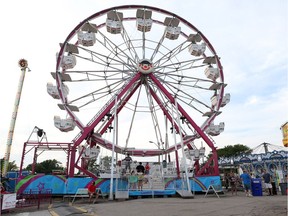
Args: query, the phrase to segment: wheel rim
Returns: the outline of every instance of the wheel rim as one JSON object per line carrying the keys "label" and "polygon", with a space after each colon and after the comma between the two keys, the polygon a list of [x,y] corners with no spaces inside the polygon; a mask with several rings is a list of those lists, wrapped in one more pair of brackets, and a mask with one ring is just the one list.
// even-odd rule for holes
{"label": "wheel rim", "polygon": [[[125,103],[119,112],[118,119],[116,151],[121,152],[129,151],[132,155],[141,156],[152,156],[170,152],[180,147],[180,133],[184,139],[184,144],[191,147],[193,140],[200,137],[198,133],[204,134],[204,130],[211,124],[219,113],[224,93],[224,77],[221,63],[213,47],[206,37],[194,26],[179,16],[167,11],[154,7],[138,5],[129,5],[110,8],[96,13],[84,20],[74,28],[62,45],[57,59],[56,70],[56,78],[57,88],[64,108],[81,131],[74,140],[75,145],[79,145],[93,130],[94,134],[93,138],[97,143],[111,150],[113,141],[104,134],[112,128],[113,116],[108,116],[115,114],[115,109],[120,107]],[[77,34],[86,23],[95,24],[97,29],[96,42],[92,47],[86,47],[78,44]],[[106,31],[106,15],[111,11],[116,11],[124,14],[121,34],[111,34]],[[135,23],[137,9],[152,11],[152,25],[151,32],[144,33],[137,30]],[[190,34],[198,34],[206,45],[206,51],[201,56],[192,56],[188,51],[191,41],[187,42]],[[170,40],[165,37],[165,17],[178,19],[181,32],[177,40]],[[80,53],[74,53],[70,55],[76,57],[77,63],[73,69],[63,69],[60,64],[67,53],[67,48],[72,44],[76,45]],[[204,70],[209,64],[202,62],[212,56],[215,62],[212,66],[219,70],[219,76],[216,80],[205,77]],[[153,130],[141,129],[141,120],[150,118],[152,123],[148,127],[153,127]],[[218,96],[218,102],[212,106],[210,99],[216,92]],[[144,64],[141,71],[139,64],[148,62],[155,67],[150,71],[150,67]],[[66,97],[63,89],[64,84],[68,86],[70,91]],[[117,96],[119,100],[117,106],[111,103]],[[71,76],[71,81],[63,80],[64,75]],[[177,118],[181,118],[184,124],[178,125]],[[72,111],[74,106],[79,108],[80,112]],[[213,84],[219,87],[214,90],[210,90]],[[177,109],[174,103],[177,98]],[[147,137],[148,132],[154,135]],[[174,127],[171,133],[169,127]],[[155,143],[160,145],[155,149]],[[120,98],[119,92],[124,93]],[[178,134],[173,135],[173,130]]]}

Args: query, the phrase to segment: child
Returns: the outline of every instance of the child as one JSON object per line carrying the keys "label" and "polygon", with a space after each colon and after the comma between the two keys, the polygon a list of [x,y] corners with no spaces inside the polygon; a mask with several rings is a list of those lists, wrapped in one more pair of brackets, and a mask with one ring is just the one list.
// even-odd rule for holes
{"label": "child", "polygon": [[136,175],[134,169],[131,173],[131,175],[129,177],[130,189],[135,190],[136,190],[136,185],[138,181],[138,177]]}
{"label": "child", "polygon": [[145,166],[145,174],[148,175],[149,175],[150,168],[149,163],[148,161]]}
{"label": "child", "polygon": [[138,190],[142,191],[143,187],[144,176],[143,173],[138,173]]}

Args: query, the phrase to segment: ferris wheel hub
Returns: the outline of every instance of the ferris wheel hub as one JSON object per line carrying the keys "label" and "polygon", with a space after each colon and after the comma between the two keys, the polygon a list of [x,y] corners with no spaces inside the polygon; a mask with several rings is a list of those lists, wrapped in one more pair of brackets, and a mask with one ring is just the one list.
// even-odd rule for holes
{"label": "ferris wheel hub", "polygon": [[151,61],[147,59],[141,59],[138,64],[138,69],[141,73],[145,74],[149,74],[154,71],[154,67]]}

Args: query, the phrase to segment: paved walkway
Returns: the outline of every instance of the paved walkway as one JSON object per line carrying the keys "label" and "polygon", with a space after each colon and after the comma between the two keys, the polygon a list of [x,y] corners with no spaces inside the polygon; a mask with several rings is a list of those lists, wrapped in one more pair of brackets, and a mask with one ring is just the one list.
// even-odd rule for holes
{"label": "paved walkway", "polygon": [[218,198],[216,196],[210,195],[204,198],[204,195],[196,195],[194,199],[170,198],[138,199],[126,201],[109,201],[88,205],[82,205],[81,207],[87,210],[91,215],[106,216],[182,216],[256,216],[287,216],[287,197],[281,195],[271,196],[246,197],[244,193],[242,192],[235,196],[230,195],[232,194],[223,195]]}
{"label": "paved walkway", "polygon": [[52,215],[56,216],[81,215],[110,216],[190,216],[259,216],[287,216],[287,196],[280,195],[272,196],[266,196],[246,197],[243,192],[238,192],[238,196],[233,196],[229,193],[221,196],[218,198],[214,195],[208,195],[205,199],[203,195],[196,195],[194,199],[170,198],[147,198],[126,200],[110,201],[99,199],[99,202],[95,204],[87,204],[87,201],[79,200],[72,206],[70,206],[66,203],[54,201],[52,208],[48,210],[44,210],[33,212],[29,212],[9,214],[3,214],[3,216],[7,215],[20,216],[45,216]]}

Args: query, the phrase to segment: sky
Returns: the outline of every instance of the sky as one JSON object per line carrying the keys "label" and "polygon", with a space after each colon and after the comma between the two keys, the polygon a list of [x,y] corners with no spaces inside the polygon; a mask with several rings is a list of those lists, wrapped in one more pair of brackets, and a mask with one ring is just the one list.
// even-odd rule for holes
{"label": "sky", "polygon": [[[4,157],[10,123],[14,105],[20,73],[18,62],[21,58],[27,59],[31,72],[26,73],[12,144],[10,161],[15,161],[19,167],[24,142],[28,140],[34,127],[43,128],[47,135],[48,141],[70,142],[79,131],[63,134],[53,126],[53,118],[59,111],[57,104],[47,93],[46,88],[47,82],[53,82],[50,72],[55,71],[56,65],[56,53],[60,49],[59,43],[63,41],[77,24],[89,16],[97,12],[110,7],[122,5],[139,4],[162,8],[178,15],[185,19],[198,28],[210,41],[220,57],[224,70],[225,82],[227,86],[224,91],[231,94],[231,101],[222,111],[219,120],[225,122],[225,131],[220,135],[214,138],[218,149],[228,145],[243,144],[253,149],[261,143],[265,142],[282,147],[282,134],[280,129],[281,125],[288,121],[287,103],[288,65],[288,8],[286,0],[253,0],[220,0],[216,1],[210,0],[197,1],[193,0],[174,1],[170,0],[147,0],[143,1],[121,0],[116,1],[108,0],[57,0],[43,1],[29,0],[23,1],[15,0],[2,2],[0,9],[0,16],[2,31],[0,38],[2,43],[0,56],[2,73],[0,88],[1,109],[0,146],[0,158]],[[65,154],[58,152],[53,152],[53,157],[61,161],[65,161]],[[40,161],[49,157],[45,154]],[[27,155],[25,159],[29,160],[32,157]]]}

